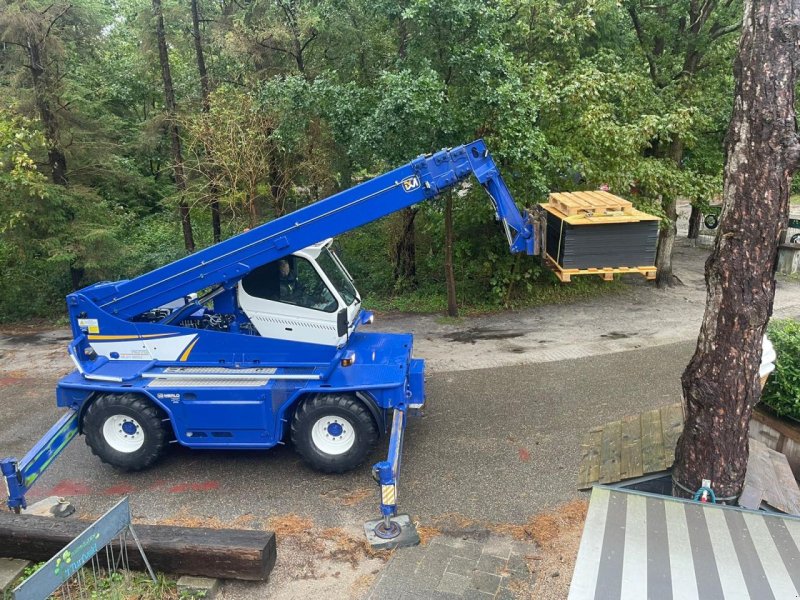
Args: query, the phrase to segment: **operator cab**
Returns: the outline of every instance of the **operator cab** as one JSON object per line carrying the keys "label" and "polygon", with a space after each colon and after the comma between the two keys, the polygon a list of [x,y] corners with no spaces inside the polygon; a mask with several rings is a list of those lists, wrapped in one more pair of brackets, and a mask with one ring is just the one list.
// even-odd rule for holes
{"label": "operator cab", "polygon": [[349,274],[331,247],[333,240],[329,239],[257,268],[243,278],[238,285],[238,303],[260,335],[269,338],[341,347],[347,340],[347,336],[353,331],[360,308],[361,299]]}

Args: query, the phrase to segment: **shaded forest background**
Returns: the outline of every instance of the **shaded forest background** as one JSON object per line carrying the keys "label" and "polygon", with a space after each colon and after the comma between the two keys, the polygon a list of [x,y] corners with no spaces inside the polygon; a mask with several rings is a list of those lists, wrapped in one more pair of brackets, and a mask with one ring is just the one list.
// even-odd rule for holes
{"label": "shaded forest background", "polygon": [[[520,207],[544,201],[549,191],[608,188],[663,218],[658,261],[660,286],[673,284],[670,259],[678,197],[692,201],[695,232],[701,211],[721,194],[722,143],[732,109],[733,83],[731,66],[742,18],[740,0],[689,0],[392,0],[0,0],[0,321],[62,315],[64,294],[98,280],[130,277],[379,174],[423,153],[484,137]],[[446,303],[444,268],[445,201],[439,200],[408,209],[340,238],[341,255],[372,307],[441,311]],[[459,305],[480,310],[555,300],[598,291],[593,281],[562,286],[536,261],[511,256],[482,189],[461,188],[453,199],[454,267]]]}

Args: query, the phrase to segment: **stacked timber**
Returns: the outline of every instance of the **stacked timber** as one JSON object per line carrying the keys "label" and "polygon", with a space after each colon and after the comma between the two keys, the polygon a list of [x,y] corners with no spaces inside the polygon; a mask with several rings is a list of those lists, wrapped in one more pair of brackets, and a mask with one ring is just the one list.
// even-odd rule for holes
{"label": "stacked timber", "polygon": [[604,191],[554,193],[550,195],[549,202],[540,205],[543,210],[546,229],[544,240],[544,257],[561,281],[568,282],[573,275],[598,274],[609,281],[617,273],[639,273],[652,280],[656,275],[655,260],[659,222],[658,218],[635,209],[629,201]]}

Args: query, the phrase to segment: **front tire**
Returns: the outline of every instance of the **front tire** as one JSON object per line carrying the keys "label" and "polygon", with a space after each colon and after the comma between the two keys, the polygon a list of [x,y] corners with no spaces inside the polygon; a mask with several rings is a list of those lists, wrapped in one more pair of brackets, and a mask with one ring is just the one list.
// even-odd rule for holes
{"label": "front tire", "polygon": [[163,454],[169,439],[162,411],[146,398],[135,394],[107,394],[99,397],[88,407],[83,418],[83,430],[87,444],[93,453],[106,463],[125,470],[137,471],[150,466]]}
{"label": "front tire", "polygon": [[291,438],[296,450],[306,462],[316,469],[328,473],[341,473],[354,469],[364,462],[378,441],[378,428],[370,412],[364,404],[354,396],[331,394],[312,396],[303,401],[295,412],[291,427]]}

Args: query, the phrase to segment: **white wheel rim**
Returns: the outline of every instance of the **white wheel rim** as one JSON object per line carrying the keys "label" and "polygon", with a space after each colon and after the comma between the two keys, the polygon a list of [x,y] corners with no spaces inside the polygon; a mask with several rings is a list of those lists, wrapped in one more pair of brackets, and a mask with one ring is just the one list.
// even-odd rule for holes
{"label": "white wheel rim", "polygon": [[133,418],[127,415],[115,415],[107,418],[103,426],[103,435],[105,440],[112,449],[124,453],[131,453],[140,449],[143,445],[145,440],[145,436],[141,425]]}
{"label": "white wheel rim", "polygon": [[316,448],[323,453],[331,455],[340,455],[345,453],[352,448],[355,442],[355,431],[350,421],[342,417],[330,415],[319,419],[314,423],[311,433],[313,442]]}

